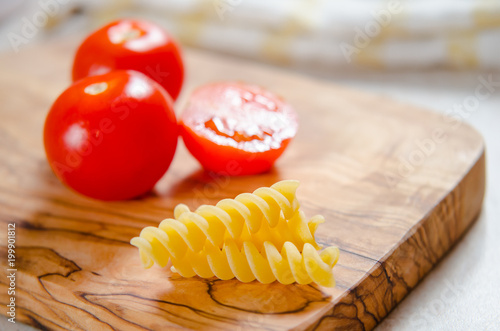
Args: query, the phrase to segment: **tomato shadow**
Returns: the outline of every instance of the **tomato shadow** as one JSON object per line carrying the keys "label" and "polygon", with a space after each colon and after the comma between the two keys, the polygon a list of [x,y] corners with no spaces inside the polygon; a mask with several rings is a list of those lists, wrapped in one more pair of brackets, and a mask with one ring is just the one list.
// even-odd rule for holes
{"label": "tomato shadow", "polygon": [[269,171],[258,175],[240,176],[225,176],[204,170],[200,168],[181,178],[175,181],[169,180],[159,184],[150,194],[159,197],[168,197],[190,205],[205,204],[214,204],[222,199],[229,198],[233,198],[240,193],[251,192],[260,187],[268,187],[281,180],[284,179],[278,168],[272,167]]}

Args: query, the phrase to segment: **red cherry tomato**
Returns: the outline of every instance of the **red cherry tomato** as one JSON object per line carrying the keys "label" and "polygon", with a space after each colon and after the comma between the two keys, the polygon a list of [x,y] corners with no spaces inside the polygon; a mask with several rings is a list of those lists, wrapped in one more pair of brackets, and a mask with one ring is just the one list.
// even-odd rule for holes
{"label": "red cherry tomato", "polygon": [[168,169],[175,152],[178,138],[178,129],[171,98],[160,85],[139,72],[133,71],[114,71],[103,75],[87,77],[73,84],[58,97],[47,116],[44,131],[44,141],[47,158],[54,172],[61,181],[78,192],[93,198],[105,200],[116,200],[132,198],[149,191]]}
{"label": "red cherry tomato", "polygon": [[171,96],[175,100],[179,94],[183,83],[184,69],[180,49],[172,38],[162,28],[149,22],[137,20],[120,20],[111,23],[92,33],[87,38],[80,46],[75,57],[73,67],[73,81],[77,81],[83,77],[105,73],[115,70],[134,70],[144,73],[164,87]]}
{"label": "red cherry tomato", "polygon": [[298,126],[297,116],[294,110],[286,103],[275,95],[257,86],[246,85],[241,83],[215,83],[198,88],[192,95],[186,108],[181,117],[181,133],[186,146],[191,153],[201,164],[207,170],[226,175],[247,175],[261,173],[270,169],[275,161],[283,152],[296,133]]}

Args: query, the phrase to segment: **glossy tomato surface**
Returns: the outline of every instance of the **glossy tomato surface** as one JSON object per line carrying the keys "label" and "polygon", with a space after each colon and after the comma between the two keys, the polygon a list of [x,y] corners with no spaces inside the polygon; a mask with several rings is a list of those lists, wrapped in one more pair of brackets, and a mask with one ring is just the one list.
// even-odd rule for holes
{"label": "glossy tomato surface", "polygon": [[184,74],[184,68],[179,45],[160,27],[147,21],[137,20],[119,20],[109,24],[89,35],[80,46],[76,54],[73,65],[73,81],[77,81],[83,77],[105,73],[115,70],[134,70],[144,73],[164,87],[171,96],[175,100],[179,94],[182,86]]}
{"label": "glossy tomato surface", "polygon": [[257,174],[268,171],[283,152],[297,132],[298,120],[295,111],[282,99],[260,87],[241,83],[214,83],[197,89],[190,98],[188,104],[181,117],[181,130],[184,143],[193,156],[197,159],[206,170],[229,176]]}
{"label": "glossy tomato surface", "polygon": [[155,82],[139,72],[133,71],[115,71],[103,75],[87,77],[73,84],[58,97],[47,116],[44,129],[44,142],[47,158],[54,172],[61,181],[78,192],[93,198],[105,200],[117,200],[133,198],[149,191],[168,169],[175,152],[178,138],[178,128],[170,96]]}

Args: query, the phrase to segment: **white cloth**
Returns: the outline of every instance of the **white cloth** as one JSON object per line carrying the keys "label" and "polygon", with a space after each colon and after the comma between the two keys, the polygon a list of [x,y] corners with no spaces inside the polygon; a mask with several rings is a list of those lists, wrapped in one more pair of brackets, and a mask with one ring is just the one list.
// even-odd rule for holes
{"label": "white cloth", "polygon": [[[86,19],[86,27],[96,28],[110,20],[122,17],[141,17],[151,19],[164,26],[182,43],[187,45],[283,65],[319,70],[327,74],[340,70],[361,69],[423,69],[430,68],[500,70],[500,0],[445,0],[441,1],[427,0],[416,1],[410,0],[168,0],[115,0],[111,1],[91,0],[40,0],[32,2],[34,10],[40,10],[40,2],[63,1],[61,13],[67,13],[69,7],[81,7]],[[52,29],[55,21],[61,24],[71,24],[71,20],[50,20]]]}

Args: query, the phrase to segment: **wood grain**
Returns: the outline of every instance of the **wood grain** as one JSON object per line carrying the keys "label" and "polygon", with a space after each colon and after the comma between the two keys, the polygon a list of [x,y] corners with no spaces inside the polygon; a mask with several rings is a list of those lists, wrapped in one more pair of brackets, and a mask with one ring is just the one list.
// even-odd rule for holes
{"label": "wood grain", "polygon": [[[270,173],[251,177],[213,177],[203,173],[181,144],[171,168],[152,193],[140,199],[109,203],[91,200],[71,192],[58,182],[46,163],[41,139],[44,117],[52,102],[69,82],[69,67],[76,44],[64,43],[27,50],[15,56],[5,55],[0,60],[0,96],[2,103],[0,118],[0,256],[2,271],[6,269],[6,232],[8,223],[16,223],[17,269],[17,320],[42,329],[125,330],[159,330],[179,328],[226,330],[263,329],[267,330],[308,329],[369,330],[379,323],[418,283],[460,238],[479,214],[483,198],[485,178],[483,140],[468,126],[420,109],[319,81],[248,63],[193,51],[186,51],[188,73],[187,84],[177,105],[179,113],[189,92],[198,85],[215,80],[241,80],[263,85],[287,99],[299,112],[301,123],[298,136]],[[317,235],[318,242],[340,246],[341,256],[335,271],[337,286],[331,289],[315,286],[248,283],[195,278],[184,279],[162,268],[142,269],[136,249],[127,243],[145,226],[156,225],[164,218],[173,216],[173,206],[182,202],[194,207],[269,185],[281,179],[301,180],[298,196],[307,215],[323,214],[327,220]],[[8,303],[6,277],[0,277],[0,304]]]}

